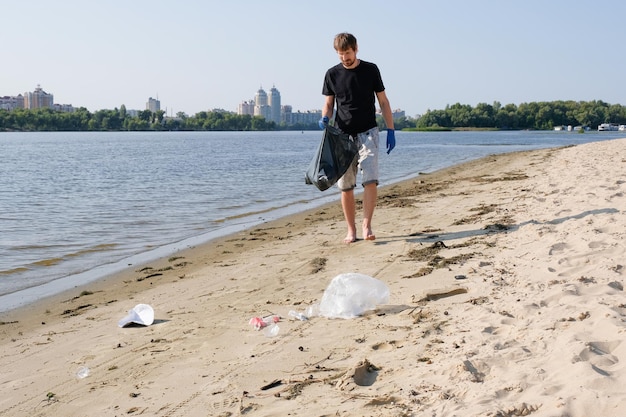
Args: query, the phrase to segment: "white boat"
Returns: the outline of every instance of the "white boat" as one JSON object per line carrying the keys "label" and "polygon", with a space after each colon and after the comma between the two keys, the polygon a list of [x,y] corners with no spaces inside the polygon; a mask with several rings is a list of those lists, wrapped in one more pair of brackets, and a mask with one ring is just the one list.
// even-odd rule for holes
{"label": "white boat", "polygon": [[619,124],[618,130],[621,131],[626,131],[626,125],[624,124],[620,125]]}
{"label": "white boat", "polygon": [[603,123],[598,126],[598,131],[617,131],[619,128],[617,124],[613,123]]}

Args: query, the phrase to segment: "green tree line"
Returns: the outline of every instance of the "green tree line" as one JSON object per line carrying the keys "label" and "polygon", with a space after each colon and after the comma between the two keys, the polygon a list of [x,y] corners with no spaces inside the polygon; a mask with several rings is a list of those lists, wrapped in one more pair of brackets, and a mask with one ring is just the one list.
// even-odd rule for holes
{"label": "green tree line", "polygon": [[274,122],[269,122],[260,116],[240,115],[224,111],[200,112],[191,117],[179,112],[175,118],[167,118],[164,111],[152,112],[148,110],[140,111],[136,117],[129,116],[123,104],[119,109],[107,110],[99,110],[93,113],[89,112],[86,108],[79,108],[72,112],[61,112],[48,108],[32,109],[16,109],[11,111],[0,109],[0,131],[151,131],[183,130],[224,131],[274,130],[278,128]]}
{"label": "green tree line", "polygon": [[[174,118],[165,116],[165,112],[161,110],[153,113],[149,110],[140,111],[136,116],[131,117],[123,104],[119,109],[101,110],[91,113],[85,108],[79,108],[72,112],[60,112],[48,108],[34,109],[16,109],[11,111],[0,109],[0,131],[156,131],[179,130],[212,131],[259,131],[284,129],[297,130],[319,129],[316,124],[288,126],[278,125],[259,116],[240,115],[222,110],[205,111],[189,116],[181,112]],[[498,101],[492,104],[480,103],[473,107],[469,105],[457,103],[442,110],[430,110],[416,119],[404,117],[394,120],[395,129],[425,129],[484,128],[520,130],[524,129],[551,130],[556,126],[585,126],[595,129],[600,123],[611,123],[626,124],[626,106],[598,101],[560,101],[523,103],[519,105],[509,104],[502,106]],[[385,128],[382,117],[378,116],[379,127]]]}
{"label": "green tree line", "polygon": [[560,101],[523,103],[519,105],[509,104],[502,106],[498,101],[492,104],[480,103],[473,107],[469,105],[457,103],[442,110],[429,110],[416,121],[416,128],[420,129],[439,128],[487,128],[521,130],[525,129],[544,130],[551,130],[557,126],[581,126],[594,128],[603,123],[611,123],[626,124],[626,107],[618,104],[611,104],[599,100],[595,101]]}

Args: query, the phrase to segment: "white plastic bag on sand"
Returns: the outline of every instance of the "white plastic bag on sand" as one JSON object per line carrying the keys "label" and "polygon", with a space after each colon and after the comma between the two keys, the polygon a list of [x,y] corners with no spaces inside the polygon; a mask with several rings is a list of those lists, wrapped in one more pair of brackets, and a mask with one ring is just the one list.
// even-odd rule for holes
{"label": "white plastic bag on sand", "polygon": [[388,303],[389,297],[389,288],[381,281],[367,275],[356,273],[345,273],[339,275],[334,278],[326,289],[322,297],[319,307],[318,314],[325,317],[332,318],[342,318],[347,319],[356,317],[361,315],[366,311],[375,309],[377,305]]}

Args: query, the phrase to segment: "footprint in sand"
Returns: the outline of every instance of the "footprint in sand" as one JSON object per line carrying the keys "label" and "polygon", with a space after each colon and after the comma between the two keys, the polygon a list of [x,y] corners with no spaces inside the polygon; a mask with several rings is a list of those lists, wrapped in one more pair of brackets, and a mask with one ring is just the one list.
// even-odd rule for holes
{"label": "footprint in sand", "polygon": [[366,358],[364,361],[360,361],[354,368],[345,373],[345,374],[338,382],[336,387],[343,391],[352,391],[358,386],[370,386],[374,384],[378,375],[379,368],[369,362]]}
{"label": "footprint in sand", "polygon": [[562,253],[567,247],[567,245],[568,244],[560,242],[562,243],[557,243],[551,246],[550,250],[549,251],[549,255],[553,255],[558,253]]}
{"label": "footprint in sand", "polygon": [[578,355],[580,360],[589,362],[593,370],[604,376],[609,376],[611,375],[609,371],[611,367],[619,362],[619,358],[611,353],[621,344],[621,341],[609,341],[607,342],[589,342],[584,350]]}
{"label": "footprint in sand", "polygon": [[607,246],[607,243],[600,241],[592,241],[588,243],[588,247],[591,249],[594,249],[603,248]]}

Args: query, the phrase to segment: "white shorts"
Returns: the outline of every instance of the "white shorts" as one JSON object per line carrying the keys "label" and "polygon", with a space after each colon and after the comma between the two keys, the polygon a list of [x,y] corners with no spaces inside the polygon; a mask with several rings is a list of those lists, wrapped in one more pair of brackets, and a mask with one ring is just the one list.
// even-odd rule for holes
{"label": "white shorts", "polygon": [[338,180],[337,185],[340,190],[345,191],[350,191],[356,187],[357,171],[360,169],[362,176],[362,186],[374,183],[378,186],[379,172],[378,166],[379,144],[379,131],[377,126],[365,132],[359,133],[356,137],[352,136],[352,139],[356,141],[359,148],[358,158],[355,158],[354,162],[342,177]]}

